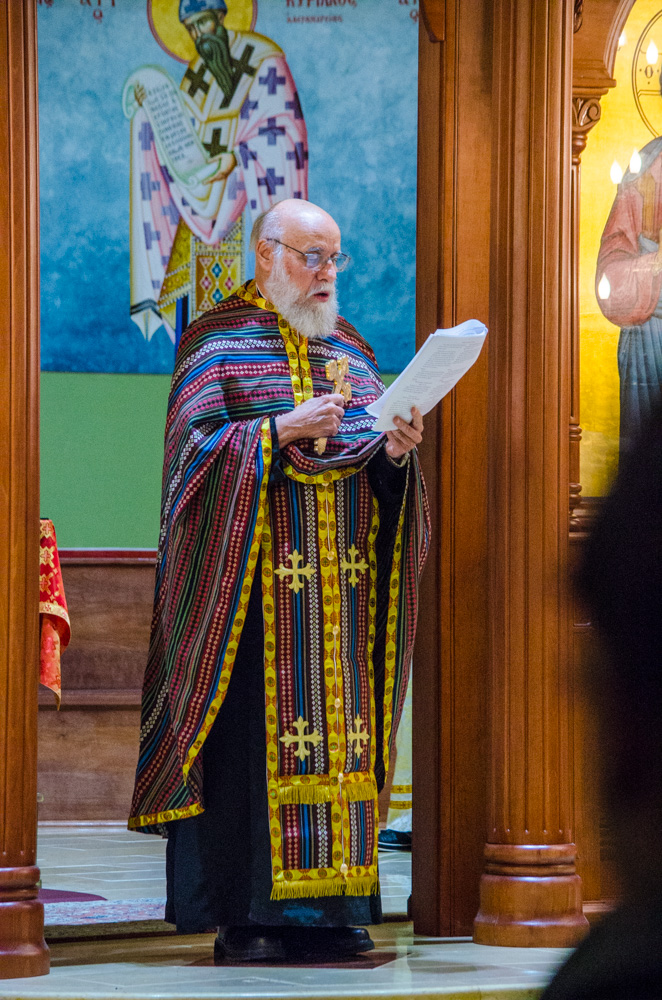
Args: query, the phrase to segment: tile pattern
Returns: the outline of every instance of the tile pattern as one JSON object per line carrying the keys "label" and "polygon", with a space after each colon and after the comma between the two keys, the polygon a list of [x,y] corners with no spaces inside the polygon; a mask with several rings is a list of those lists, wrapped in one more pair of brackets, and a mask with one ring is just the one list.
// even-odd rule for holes
{"label": "tile pattern", "polygon": [[110,1000],[117,997],[126,1000],[217,1000],[305,1000],[368,998],[461,998],[467,1000],[535,1000],[567,952],[551,949],[495,948],[476,945],[465,939],[428,939],[413,936],[411,923],[389,923],[370,930],[377,947],[370,959],[318,966],[214,966],[211,961],[213,937],[207,934],[188,937],[139,938],[107,941],[57,943],[52,946],[52,970],[49,976],[23,980],[0,980],[0,998],[29,1000]]}

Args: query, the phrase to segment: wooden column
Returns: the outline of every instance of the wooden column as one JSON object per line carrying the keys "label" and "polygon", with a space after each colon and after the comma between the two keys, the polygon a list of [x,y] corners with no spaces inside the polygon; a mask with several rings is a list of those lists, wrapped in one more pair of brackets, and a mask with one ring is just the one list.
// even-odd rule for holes
{"label": "wooden column", "polygon": [[49,954],[43,938],[43,905],[37,901],[36,828],[39,548],[38,395],[39,357],[37,70],[36,47],[36,6],[33,0],[1,0],[0,5],[0,228],[0,294],[6,323],[2,338],[0,373],[0,575],[3,596],[0,615],[0,978],[45,975],[49,970]]}
{"label": "wooden column", "polygon": [[[482,861],[488,752],[487,729],[487,394],[488,344],[476,364],[444,401],[427,417],[421,454],[433,521],[432,548],[423,579],[420,619],[414,661],[412,916],[417,933],[449,936],[470,935],[477,906]],[[472,317],[488,323],[489,304],[491,69],[491,21],[493,0],[425,0],[421,7],[425,18],[419,41],[419,133],[417,247],[417,339],[419,346],[436,327],[449,327]]]}
{"label": "wooden column", "polygon": [[489,459],[489,510],[491,725],[491,765],[485,871],[481,879],[481,903],[474,927],[474,940],[483,944],[540,946],[575,945],[587,929],[573,843],[573,692],[570,666],[568,565],[568,429],[569,423],[571,97],[573,5],[569,0],[503,0],[494,8],[492,225],[490,314]]}

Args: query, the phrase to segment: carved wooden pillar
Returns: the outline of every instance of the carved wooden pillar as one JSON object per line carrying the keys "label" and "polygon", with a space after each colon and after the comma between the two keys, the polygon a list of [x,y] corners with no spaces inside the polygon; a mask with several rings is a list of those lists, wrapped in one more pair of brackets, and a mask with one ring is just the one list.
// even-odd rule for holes
{"label": "carved wooden pillar", "polygon": [[491,765],[485,871],[481,879],[481,904],[474,926],[474,941],[495,945],[564,946],[576,944],[588,927],[582,912],[581,882],[576,873],[572,826],[572,764],[573,700],[569,642],[569,602],[567,590],[570,385],[569,369],[570,285],[571,53],[574,9],[571,0],[505,0],[494,6],[492,223],[490,314],[489,507],[491,726]]}
{"label": "carved wooden pillar", "polygon": [[0,370],[0,571],[3,597],[0,606],[0,955],[0,978],[43,975],[49,971],[49,954],[43,938],[43,905],[37,901],[36,825],[39,551],[38,393],[39,362],[38,193],[36,6],[33,0],[2,0],[0,7],[0,233],[0,291],[6,322],[2,340]]}

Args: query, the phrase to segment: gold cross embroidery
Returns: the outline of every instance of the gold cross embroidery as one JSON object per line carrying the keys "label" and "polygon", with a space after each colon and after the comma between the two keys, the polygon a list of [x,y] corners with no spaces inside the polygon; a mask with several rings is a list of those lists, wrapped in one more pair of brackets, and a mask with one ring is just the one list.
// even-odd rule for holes
{"label": "gold cross embroidery", "polygon": [[347,739],[354,744],[354,751],[356,755],[360,757],[363,750],[363,742],[367,743],[369,739],[369,735],[366,729],[362,729],[363,723],[359,715],[357,715],[354,724],[354,729],[349,731],[347,734]]}
{"label": "gold cross embroidery", "polygon": [[[349,373],[349,360],[347,356],[343,356],[338,359],[333,359],[326,364],[325,368],[326,378],[334,382],[333,392],[342,394],[346,404],[352,399],[351,385],[346,379]],[[327,438],[318,438],[315,442],[315,451],[318,455],[322,455],[326,448]]]}
{"label": "gold cross embroidery", "polygon": [[285,746],[289,748],[291,744],[295,743],[299,744],[294,752],[296,756],[303,760],[310,755],[310,749],[306,748],[306,743],[310,743],[316,747],[323,739],[315,729],[312,734],[306,734],[304,730],[308,728],[308,724],[300,715],[293,725],[297,735],[287,732],[284,736],[280,737],[280,741],[285,743]]}
{"label": "gold cross embroidery", "polygon": [[291,579],[287,586],[297,594],[303,587],[303,582],[302,577],[308,579],[315,574],[314,568],[309,564],[304,567],[298,564],[303,561],[303,557],[295,550],[286,557],[292,563],[291,567],[286,567],[283,563],[275,570],[275,574],[279,576],[281,580],[290,575]]}
{"label": "gold cross embroidery", "polygon": [[54,560],[55,548],[50,546],[45,546],[40,549],[41,562],[44,567],[54,567]]}
{"label": "gold cross embroidery", "polygon": [[345,559],[341,559],[341,569],[346,572],[349,572],[349,582],[354,588],[358,581],[358,572],[364,573],[367,569],[368,565],[362,557],[360,561],[356,561],[360,553],[353,544],[348,550],[349,560]]}

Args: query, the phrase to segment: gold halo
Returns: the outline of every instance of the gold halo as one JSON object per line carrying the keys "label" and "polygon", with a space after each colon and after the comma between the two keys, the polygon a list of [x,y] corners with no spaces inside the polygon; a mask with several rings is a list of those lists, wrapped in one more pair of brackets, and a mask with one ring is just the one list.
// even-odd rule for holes
{"label": "gold halo", "polygon": [[660,93],[660,71],[661,61],[659,55],[655,67],[647,65],[647,61],[644,47],[653,39],[654,29],[657,42],[662,45],[660,40],[662,36],[661,25],[658,23],[662,17],[662,10],[654,15],[644,29],[637,42],[632,63],[632,86],[635,103],[638,111],[645,125],[654,137],[662,136],[662,101]]}
{"label": "gold halo", "polygon": [[[175,59],[184,63],[189,63],[197,57],[195,46],[188,32],[179,20],[179,0],[147,0],[147,12],[150,29],[162,49]],[[247,31],[253,28],[257,15],[257,0],[226,0],[228,8],[224,23],[229,30]]]}

